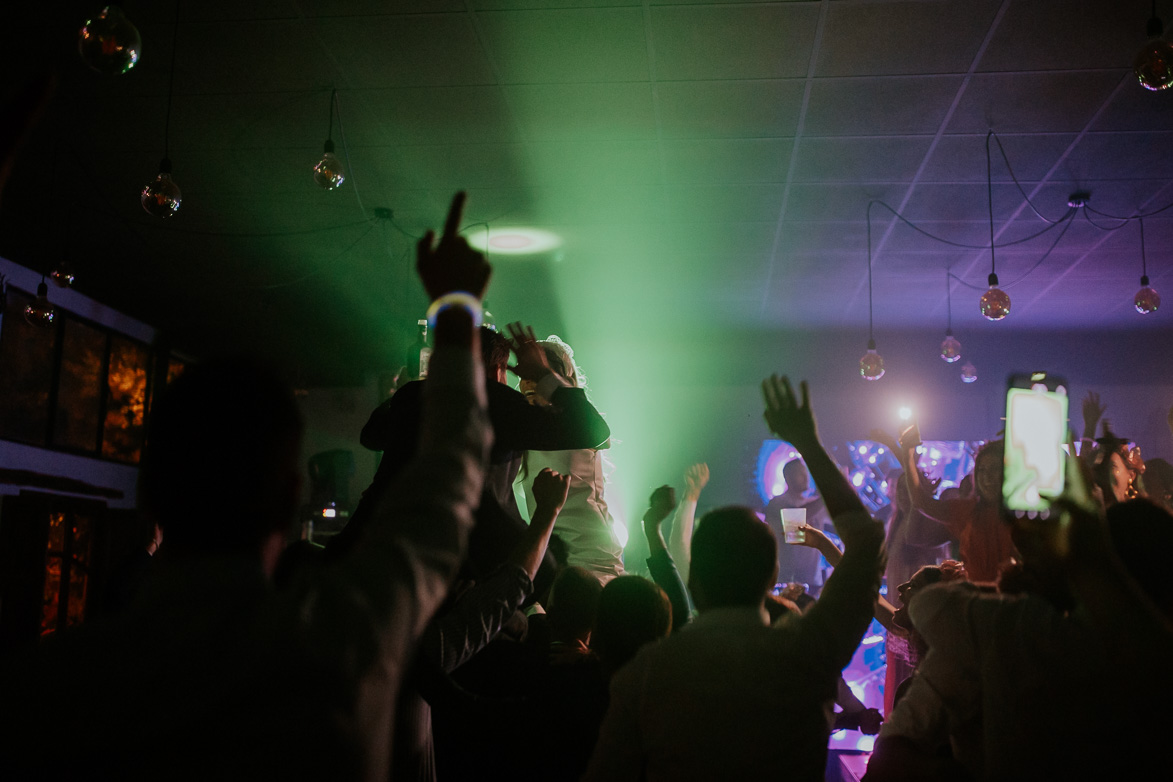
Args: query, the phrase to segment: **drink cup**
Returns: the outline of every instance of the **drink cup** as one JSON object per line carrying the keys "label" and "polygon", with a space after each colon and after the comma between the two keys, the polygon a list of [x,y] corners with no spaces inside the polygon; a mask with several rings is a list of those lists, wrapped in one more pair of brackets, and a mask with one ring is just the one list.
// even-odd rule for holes
{"label": "drink cup", "polygon": [[801,529],[806,523],[806,508],[788,508],[780,510],[786,544],[799,544],[805,542],[805,532]]}

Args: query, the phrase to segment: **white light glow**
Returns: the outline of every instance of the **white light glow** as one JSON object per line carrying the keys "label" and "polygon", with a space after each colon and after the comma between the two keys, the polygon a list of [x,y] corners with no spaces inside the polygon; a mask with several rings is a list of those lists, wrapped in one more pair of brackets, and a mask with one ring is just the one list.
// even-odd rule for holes
{"label": "white light glow", "polygon": [[912,411],[910,407],[906,406],[901,406],[898,411],[899,418],[906,421],[912,418]]}
{"label": "white light glow", "polygon": [[562,245],[562,239],[556,234],[539,229],[523,227],[494,227],[487,231],[481,230],[471,231],[466,238],[471,246],[490,255],[532,255],[556,249]]}

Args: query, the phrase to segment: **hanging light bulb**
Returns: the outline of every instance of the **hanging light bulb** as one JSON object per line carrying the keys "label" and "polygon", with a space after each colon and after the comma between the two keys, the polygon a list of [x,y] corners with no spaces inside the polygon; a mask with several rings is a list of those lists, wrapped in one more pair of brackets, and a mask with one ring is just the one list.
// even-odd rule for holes
{"label": "hanging light bulb", "polygon": [[50,273],[50,278],[58,288],[68,288],[72,286],[75,280],[75,275],[70,265],[63,261],[58,263]]}
{"label": "hanging light bulb", "polygon": [[55,310],[47,298],[48,287],[43,278],[37,289],[37,295],[35,301],[26,306],[24,313],[26,321],[33,326],[48,328],[53,324],[56,314]]}
{"label": "hanging light bulb", "polygon": [[145,211],[153,216],[163,219],[173,216],[180,208],[182,197],[180,189],[172,179],[171,174],[171,161],[165,157],[160,162],[158,175],[142,191],[140,200]]}
{"label": "hanging light bulb", "polygon": [[1139,52],[1134,63],[1134,72],[1141,86],[1150,91],[1162,91],[1173,85],[1173,46],[1162,40],[1163,24],[1157,16],[1154,0],[1152,6],[1152,15],[1147,24],[1146,33],[1149,39]]}
{"label": "hanging light bulb", "polygon": [[1141,288],[1136,294],[1134,298],[1134,304],[1138,313],[1143,314],[1147,314],[1156,311],[1160,304],[1160,297],[1157,291],[1150,286],[1148,276],[1141,276]]}
{"label": "hanging light bulb", "polygon": [[860,374],[865,380],[872,381],[882,378],[885,373],[884,362],[882,357],[877,353],[875,339],[869,339],[867,352],[860,358]]}
{"label": "hanging light bulb", "polygon": [[1010,313],[1011,301],[1009,295],[998,287],[998,276],[992,272],[988,279],[990,288],[980,297],[980,313],[989,320],[997,321],[1006,317]]}
{"label": "hanging light bulb", "polygon": [[1010,297],[998,287],[999,281],[996,273],[996,260],[993,209],[992,198],[992,170],[990,146],[990,141],[994,132],[990,130],[987,134],[985,145],[987,162],[987,188],[991,261],[991,272],[988,277],[989,289],[980,297],[979,306],[982,315],[992,321],[997,321],[1006,317],[1010,311]]}
{"label": "hanging light bulb", "polygon": [[87,20],[79,32],[78,42],[79,52],[84,62],[95,71],[110,74],[124,74],[136,65],[141,52],[141,37],[136,27],[127,20],[120,8],[112,5],[104,8],[96,17]]}
{"label": "hanging light bulb", "polygon": [[941,344],[940,349],[940,358],[947,363],[954,363],[961,359],[961,343],[954,337],[951,329],[947,330],[945,338]]}
{"label": "hanging light bulb", "polygon": [[961,368],[961,378],[964,383],[968,384],[976,382],[977,378],[977,370],[969,361]]}
{"label": "hanging light bulb", "polygon": [[345,175],[342,163],[334,154],[334,143],[328,139],[324,145],[324,153],[321,159],[313,168],[313,175],[315,183],[320,187],[326,190],[333,190],[340,186],[345,180]]}
{"label": "hanging light bulb", "polygon": [[342,163],[334,154],[334,144],[332,140],[333,119],[335,106],[337,102],[336,89],[331,91],[328,131],[327,138],[324,144],[324,152],[323,156],[313,169],[314,181],[320,187],[326,190],[333,190],[339,187],[345,180],[345,172]]}
{"label": "hanging light bulb", "polygon": [[868,204],[867,215],[867,247],[868,281],[869,325],[869,338],[866,352],[861,358],[859,363],[861,376],[868,381],[880,380],[885,373],[883,358],[876,352],[876,343],[874,337],[873,314],[873,286],[871,225],[870,214],[874,201]]}
{"label": "hanging light bulb", "polygon": [[1142,275],[1140,281],[1142,287],[1136,294],[1134,298],[1134,305],[1139,314],[1148,314],[1157,310],[1160,304],[1160,295],[1151,287],[1147,271],[1147,259],[1145,249],[1143,219],[1139,219],[1142,256]]}
{"label": "hanging light bulb", "polygon": [[947,328],[945,334],[945,338],[941,344],[940,349],[940,358],[947,363],[954,363],[960,359],[961,343],[954,337],[951,325],[951,297],[950,272],[946,269],[947,316]]}

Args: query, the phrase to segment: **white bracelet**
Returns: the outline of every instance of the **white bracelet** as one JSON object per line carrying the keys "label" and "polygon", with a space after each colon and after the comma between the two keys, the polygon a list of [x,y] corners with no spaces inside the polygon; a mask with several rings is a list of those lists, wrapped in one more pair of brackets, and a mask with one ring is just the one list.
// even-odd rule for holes
{"label": "white bracelet", "polygon": [[429,328],[434,329],[437,316],[445,310],[456,306],[464,308],[473,319],[475,328],[482,324],[483,316],[483,309],[480,300],[468,292],[460,291],[454,291],[441,296],[432,302],[427,311],[427,319]]}

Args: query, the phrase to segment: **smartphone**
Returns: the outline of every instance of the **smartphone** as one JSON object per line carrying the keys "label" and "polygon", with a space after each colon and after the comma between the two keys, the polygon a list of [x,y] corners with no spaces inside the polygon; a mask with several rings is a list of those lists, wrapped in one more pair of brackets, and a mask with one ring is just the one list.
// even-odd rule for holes
{"label": "smartphone", "polygon": [[1066,449],[1069,403],[1065,379],[1045,372],[1010,375],[1006,399],[1006,418],[1002,496],[1004,509],[1016,515],[1049,516],[1050,501],[1062,493],[1065,485]]}

